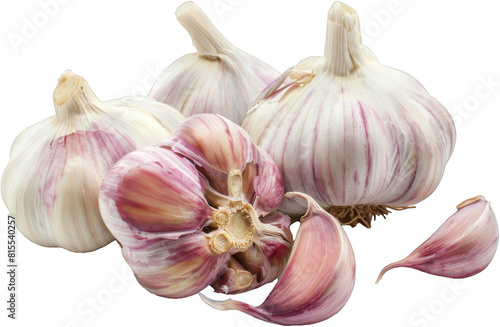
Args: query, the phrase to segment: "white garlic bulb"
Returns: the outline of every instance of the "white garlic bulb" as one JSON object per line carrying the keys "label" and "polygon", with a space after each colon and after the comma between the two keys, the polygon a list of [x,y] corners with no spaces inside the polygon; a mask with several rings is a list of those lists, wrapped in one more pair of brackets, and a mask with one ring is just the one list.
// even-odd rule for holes
{"label": "white garlic bulb", "polygon": [[249,101],[280,75],[275,69],[258,59],[238,49],[223,36],[195,3],[187,2],[178,7],[176,14],[179,21],[188,31],[198,52],[181,57],[173,63],[160,75],[148,95],[161,102],[168,104],[181,111],[186,117],[201,113],[213,113],[221,115],[240,125],[247,113]]}
{"label": "white garlic bulb", "polygon": [[[172,129],[183,120],[183,116],[177,110],[148,98],[140,97],[104,102],[99,101],[83,78],[68,71],[62,75],[54,92],[54,99],[56,115],[46,119],[28,128],[16,137],[11,150],[11,159],[2,177],[2,192],[3,198],[12,215],[16,217],[19,230],[30,240],[42,246],[55,247],[62,247],[71,251],[84,252],[95,250],[109,243],[114,239],[102,220],[98,205],[98,196],[103,177],[110,167],[124,155],[134,150],[156,143],[169,136]],[[160,108],[164,111],[158,116],[154,115]]]}
{"label": "white garlic bulb", "polygon": [[[390,209],[401,209],[418,203],[431,194],[438,185],[454,147],[456,135],[452,118],[445,108],[427,92],[418,81],[406,73],[381,65],[370,51],[362,45],[358,16],[354,10],[339,2],[335,2],[328,14],[327,35],[324,57],[314,57],[308,58],[286,72],[263,92],[255,101],[256,105],[250,110],[242,126],[252,136],[256,143],[267,151],[276,162],[283,173],[286,192],[303,192],[313,197],[319,204],[343,223],[355,226],[358,222],[369,228],[373,217],[387,214]],[[283,211],[291,214],[305,212],[304,205],[293,199],[288,199],[280,206]]]}

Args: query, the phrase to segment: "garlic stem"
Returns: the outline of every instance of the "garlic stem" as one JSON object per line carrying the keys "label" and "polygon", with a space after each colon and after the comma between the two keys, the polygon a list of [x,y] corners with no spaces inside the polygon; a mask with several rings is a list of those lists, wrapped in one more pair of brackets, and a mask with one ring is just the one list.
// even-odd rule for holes
{"label": "garlic stem", "polygon": [[58,122],[72,122],[71,118],[85,113],[91,111],[101,111],[98,108],[102,103],[95,95],[88,84],[85,79],[80,76],[74,74],[68,69],[60,78],[53,94],[53,99],[55,106],[56,116]]}
{"label": "garlic stem", "polygon": [[217,59],[220,53],[222,53],[226,50],[234,47],[217,29],[215,26],[199,7],[195,3],[188,1],[179,6],[176,11],[176,15],[178,20],[189,33],[196,48],[199,54],[210,59]]}
{"label": "garlic stem", "polygon": [[333,74],[339,76],[345,76],[355,71],[364,60],[362,48],[359,18],[356,12],[348,6],[340,2],[335,2],[328,13],[328,17],[325,50],[325,57],[328,63],[324,66]]}

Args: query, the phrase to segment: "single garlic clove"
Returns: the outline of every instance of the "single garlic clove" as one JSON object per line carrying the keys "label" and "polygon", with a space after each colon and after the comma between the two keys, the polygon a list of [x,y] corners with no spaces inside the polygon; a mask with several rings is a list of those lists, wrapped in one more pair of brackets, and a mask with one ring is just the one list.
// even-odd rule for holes
{"label": "single garlic clove", "polygon": [[[248,135],[242,128],[221,116],[210,114],[199,114],[183,121],[170,137],[153,146],[127,154],[112,167],[103,181],[100,193],[100,209],[106,225],[121,245],[123,255],[141,285],[154,294],[171,298],[187,297],[218,281],[221,287],[243,291],[260,286],[275,279],[281,273],[276,271],[287,261],[293,242],[289,227],[289,217],[272,211],[276,209],[283,197],[282,179],[276,166],[266,153],[256,146]],[[259,250],[254,257],[248,256],[248,260],[261,260],[268,272],[255,277],[264,279],[254,281],[254,272],[246,262],[247,256],[236,257],[241,253],[255,249]],[[265,200],[261,206],[260,199]]]}
{"label": "single garlic clove", "polygon": [[[150,99],[139,103],[135,101],[124,107],[115,101],[105,102],[99,101],[83,78],[68,71],[62,75],[54,92],[54,100],[56,115],[28,128],[16,137],[11,149],[11,160],[2,177],[2,194],[7,207],[16,218],[19,229],[28,239],[40,245],[53,247],[58,246],[76,252],[93,251],[109,243],[114,239],[103,222],[98,208],[98,195],[103,177],[113,164],[124,155],[134,150],[160,141],[168,136],[173,128],[183,120],[183,116],[174,109]],[[148,109],[153,106],[164,111],[163,118],[155,117]]]}
{"label": "single garlic clove", "polygon": [[[423,200],[433,192],[440,181],[455,144],[455,129],[452,118],[446,109],[424,89],[418,81],[406,73],[381,65],[370,51],[361,44],[361,32],[358,15],[353,9],[339,2],[335,2],[328,13],[325,52],[324,57],[311,57],[301,61],[298,65],[289,69],[257,96],[242,125],[258,145],[268,152],[282,172],[286,191],[298,191],[312,196],[319,204],[343,223],[354,227],[359,223],[369,228],[374,217],[387,215],[391,210],[408,208]],[[279,211],[292,215],[301,215],[307,208],[295,199],[284,199]]]}
{"label": "single garlic clove", "polygon": [[176,12],[177,19],[189,33],[198,52],[184,56],[173,63],[161,74],[152,88],[149,95],[155,99],[179,109],[186,117],[201,113],[212,113],[219,114],[240,125],[246,114],[250,100],[280,75],[277,71],[262,61],[238,49],[225,38],[195,3],[189,1],[179,6]]}
{"label": "single garlic clove", "polygon": [[[123,247],[122,252],[125,259],[132,267],[134,274],[141,285],[151,293],[170,298],[182,298],[190,296],[199,292],[205,288],[216,278],[220,275],[226,261],[230,259],[230,252],[216,253],[211,249],[208,236],[201,233],[193,233],[184,235],[176,239],[162,238],[149,238],[143,242],[135,241],[141,246],[135,247]],[[122,243],[130,243],[126,241]]]}
{"label": "single garlic clove", "polygon": [[277,283],[267,298],[260,306],[256,307],[235,300],[217,301],[212,300],[200,294],[203,300],[212,307],[221,310],[239,310],[261,320],[284,325],[300,325],[316,323],[327,319],[339,312],[348,300],[353,289],[355,280],[355,261],[352,248],[343,228],[336,219],[326,212],[310,197],[304,194],[293,192],[286,196],[295,196],[307,200],[308,210],[302,218],[289,261]]}
{"label": "single garlic clove", "polygon": [[[245,251],[234,254],[229,262],[222,276],[210,285],[218,292],[228,294],[236,294],[248,291],[252,289],[257,288],[274,280],[281,274],[287,262],[293,242],[293,237],[288,228],[290,224],[290,218],[278,212],[274,212],[261,219],[262,223],[269,224],[277,227],[284,232],[284,236],[287,242],[283,242],[272,235],[259,235],[254,239],[254,243]],[[262,233],[258,229],[256,233]]]}
{"label": "single garlic clove", "polygon": [[[181,235],[191,233],[202,228],[207,218],[211,216],[212,210],[204,197],[203,180],[198,176],[198,172],[190,162],[172,152],[160,147],[147,148],[140,152],[132,152],[123,160],[119,161],[113,168],[113,179],[107,178],[102,191],[104,198],[113,199],[118,214],[107,221],[108,226],[112,224],[114,229],[119,228],[124,222],[127,230],[130,226],[142,231],[155,233],[168,232],[168,238],[177,238]],[[158,178],[158,176],[174,176],[181,173],[183,179],[167,178]],[[168,165],[161,163],[167,161]]]}
{"label": "single garlic clove", "polygon": [[473,276],[486,268],[493,258],[497,248],[499,235],[496,217],[489,202],[482,196],[478,196],[460,203],[457,207],[457,212],[447,219],[437,231],[406,258],[402,260],[388,265],[381,272],[377,280],[377,284],[386,272],[396,267],[406,267],[416,269],[434,275],[455,278],[463,278]]}

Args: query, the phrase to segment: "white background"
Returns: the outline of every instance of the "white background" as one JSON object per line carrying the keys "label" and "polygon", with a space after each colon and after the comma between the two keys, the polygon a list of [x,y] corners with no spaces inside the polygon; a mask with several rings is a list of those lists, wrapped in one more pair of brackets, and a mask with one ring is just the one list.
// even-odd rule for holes
{"label": "white background", "polygon": [[[415,209],[390,214],[388,220],[378,219],[369,231],[361,226],[346,229],[356,254],[357,278],[352,297],[341,312],[318,326],[500,326],[500,257],[495,257],[491,265],[479,275],[464,280],[454,281],[403,268],[390,271],[377,286],[374,282],[382,266],[404,257],[434,232],[455,210],[455,205],[468,198],[482,194],[500,211],[499,165],[500,115],[500,31],[499,6],[493,1],[371,0],[352,0],[347,3],[359,13],[365,42],[384,64],[411,73],[452,113],[457,124],[457,143],[443,179],[437,190]],[[86,78],[100,100],[108,100],[130,94],[146,94],[158,74],[178,57],[194,51],[189,35],[176,20],[174,13],[181,1],[129,1],[25,0],[21,1],[2,1],[0,11],[0,41],[2,54],[0,63],[1,107],[0,169],[4,169],[9,160],[9,150],[14,137],[25,128],[53,114],[52,93],[58,78],[67,68]],[[5,272],[0,279],[1,325],[75,327],[134,325],[139,326],[165,326],[188,325],[253,327],[270,325],[235,311],[221,312],[207,306],[196,296],[178,300],[160,298],[142,289],[134,279],[115,242],[93,253],[77,254],[60,249],[36,246],[18,232],[18,313],[16,322],[6,318],[7,278]],[[327,12],[333,1],[197,0],[198,4],[235,45],[267,62],[281,72],[305,58],[323,53]],[[6,231],[8,210],[2,203],[0,207],[0,259],[7,271]],[[272,284],[258,290],[234,297],[258,305],[264,300]],[[224,298],[207,289],[203,293],[220,299]],[[46,2],[58,3],[57,7],[43,9]],[[26,24],[38,24],[35,30],[27,31]],[[24,38],[21,44],[14,45],[12,38]]]}

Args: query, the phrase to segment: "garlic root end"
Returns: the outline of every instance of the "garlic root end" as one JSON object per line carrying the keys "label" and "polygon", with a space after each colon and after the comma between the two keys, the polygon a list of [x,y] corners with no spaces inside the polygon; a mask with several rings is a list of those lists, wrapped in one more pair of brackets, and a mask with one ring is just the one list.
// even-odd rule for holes
{"label": "garlic root end", "polygon": [[361,204],[356,205],[340,206],[332,206],[325,208],[326,211],[339,220],[342,225],[349,225],[354,228],[359,223],[367,228],[371,228],[371,221],[376,219],[377,216],[381,216],[385,219],[387,214],[391,212],[390,210],[395,210],[399,211],[411,208],[415,208],[415,206],[389,206],[383,205]]}

